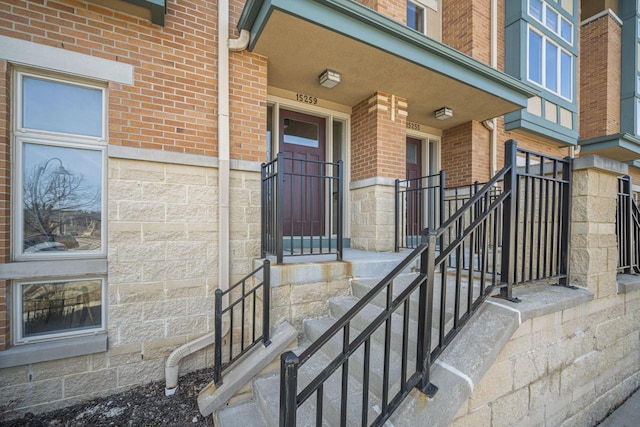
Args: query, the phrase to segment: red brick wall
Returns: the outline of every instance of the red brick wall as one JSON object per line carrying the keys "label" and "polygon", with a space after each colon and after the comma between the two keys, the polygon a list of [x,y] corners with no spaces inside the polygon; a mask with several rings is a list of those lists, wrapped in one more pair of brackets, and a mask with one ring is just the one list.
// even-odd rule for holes
{"label": "red brick wall", "polygon": [[[10,239],[10,167],[9,163],[11,158],[9,140],[9,96],[7,84],[8,69],[6,61],[0,61],[0,262],[3,263],[9,261]],[[7,287],[8,285],[6,281],[0,281],[0,351],[6,349],[10,341],[8,320],[7,293]]]}
{"label": "red brick wall", "polygon": [[[367,98],[353,108],[351,130],[351,180],[355,181],[374,177],[401,178],[405,176],[406,170],[406,122],[405,117],[399,114],[395,114],[395,120],[391,120],[391,95],[379,93]],[[370,102],[377,94],[385,99]],[[396,101],[406,101],[396,97]]]}
{"label": "red brick wall", "polygon": [[490,20],[490,1],[457,0],[455,1],[442,1],[442,42],[474,58],[486,63],[490,63],[490,34],[491,29]]}
{"label": "red brick wall", "polygon": [[447,130],[442,134],[441,167],[446,171],[447,187],[469,184],[475,181],[486,182],[490,177],[489,165],[490,145],[489,131],[479,122],[472,121]]}
{"label": "red brick wall", "polygon": [[607,15],[582,27],[581,32],[580,61],[583,74],[580,87],[581,94],[580,105],[580,130],[582,139],[588,139],[600,136],[614,134],[620,132],[620,84],[621,62],[621,27],[611,16]]}

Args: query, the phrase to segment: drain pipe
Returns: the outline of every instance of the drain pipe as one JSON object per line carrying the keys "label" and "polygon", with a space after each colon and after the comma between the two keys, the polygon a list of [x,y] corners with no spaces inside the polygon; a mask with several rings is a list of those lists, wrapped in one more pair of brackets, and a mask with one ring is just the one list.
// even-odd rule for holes
{"label": "drain pipe", "polygon": [[[229,0],[220,0],[218,4],[218,148],[219,164],[218,171],[219,219],[218,223],[219,239],[218,276],[218,287],[223,290],[229,289],[229,194],[230,157],[229,88],[229,51],[242,51],[248,47],[250,32],[242,29],[239,39],[229,39]],[[187,356],[206,347],[214,344],[215,332],[210,332],[179,347],[170,354],[165,363],[165,395],[170,396],[175,394],[178,388],[178,374],[180,361]],[[229,326],[226,322],[223,327],[222,337],[228,333]]]}
{"label": "drain pipe", "polygon": [[[498,7],[497,0],[491,0],[491,18],[491,50],[490,54],[491,56],[491,66],[497,69],[498,65],[497,30],[498,32]],[[493,118],[487,122],[490,122],[490,129],[485,123],[485,126],[491,131],[490,154],[490,177],[493,177],[497,170],[497,118]]]}

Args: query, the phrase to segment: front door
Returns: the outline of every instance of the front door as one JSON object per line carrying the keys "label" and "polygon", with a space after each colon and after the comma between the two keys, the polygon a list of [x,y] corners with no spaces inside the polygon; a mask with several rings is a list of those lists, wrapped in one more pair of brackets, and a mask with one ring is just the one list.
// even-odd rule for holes
{"label": "front door", "polygon": [[424,205],[423,192],[421,189],[422,183],[419,178],[422,177],[422,141],[416,138],[406,137],[406,178],[408,181],[406,207],[406,230],[407,236],[419,236],[423,227],[423,209]]}
{"label": "front door", "polygon": [[284,236],[319,236],[324,234],[325,216],[323,199],[325,196],[324,181],[321,177],[324,171],[321,162],[325,162],[325,136],[326,130],[325,119],[297,112],[280,109],[280,127],[279,150],[285,157],[282,173],[284,174],[283,232]]}

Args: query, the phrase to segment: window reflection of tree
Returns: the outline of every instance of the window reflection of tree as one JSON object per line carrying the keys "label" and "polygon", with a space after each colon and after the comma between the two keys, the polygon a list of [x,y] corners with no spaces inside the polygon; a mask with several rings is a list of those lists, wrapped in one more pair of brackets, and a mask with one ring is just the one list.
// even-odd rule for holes
{"label": "window reflection of tree", "polygon": [[76,221],[80,227],[80,232],[86,235],[87,226],[81,227],[82,222],[95,222],[95,217],[100,218],[100,213],[91,212],[100,201],[101,195],[100,189],[87,183],[82,174],[75,173],[64,167],[62,160],[55,156],[34,166],[24,180],[24,198],[23,202],[25,229],[25,249],[43,242],[50,242],[59,241],[66,247],[46,246],[42,250],[55,250],[78,247],[77,241],[71,236],[63,237],[64,231],[62,226],[67,222],[71,223],[71,228],[79,228],[74,224],[74,220],[84,217],[84,221]]}

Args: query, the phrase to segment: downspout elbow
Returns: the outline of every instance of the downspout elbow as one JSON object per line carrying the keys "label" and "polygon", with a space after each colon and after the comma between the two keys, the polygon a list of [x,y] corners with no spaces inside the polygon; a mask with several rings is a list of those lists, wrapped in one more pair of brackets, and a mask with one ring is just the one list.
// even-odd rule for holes
{"label": "downspout elbow", "polygon": [[228,44],[229,50],[235,52],[246,50],[249,44],[250,38],[250,31],[245,29],[240,31],[240,36],[236,39],[229,39]]}

